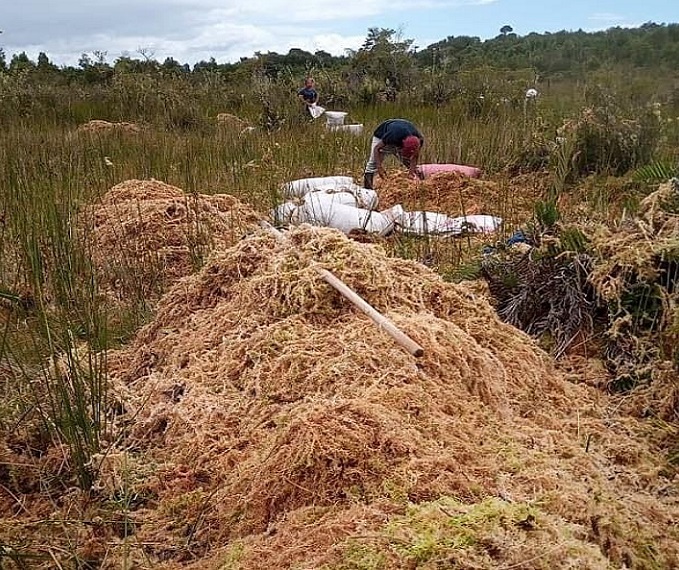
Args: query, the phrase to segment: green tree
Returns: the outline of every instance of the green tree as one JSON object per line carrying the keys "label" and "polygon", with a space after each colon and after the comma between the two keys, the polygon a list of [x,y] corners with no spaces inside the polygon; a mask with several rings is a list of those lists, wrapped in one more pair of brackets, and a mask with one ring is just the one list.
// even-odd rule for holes
{"label": "green tree", "polygon": [[10,62],[9,69],[10,73],[18,73],[26,71],[32,71],[36,69],[36,64],[29,58],[25,52],[21,52],[20,54],[14,54]]}
{"label": "green tree", "polygon": [[370,28],[367,36],[361,48],[353,54],[351,61],[351,69],[353,74],[362,85],[366,99],[374,98],[379,93],[386,94],[388,98],[395,98],[397,93],[409,87],[416,68],[412,49],[413,39],[401,39],[394,29]]}
{"label": "green tree", "polygon": [[216,61],[214,57],[211,57],[208,62],[203,60],[194,64],[193,69],[194,73],[202,73],[217,72],[219,69],[219,65]]}
{"label": "green tree", "polygon": [[190,67],[186,64],[181,65],[178,61],[171,57],[167,57],[161,65],[161,70],[166,73],[177,74],[182,74],[190,72]]}
{"label": "green tree", "polygon": [[113,69],[106,61],[107,52],[103,51],[92,51],[93,58],[84,52],[79,59],[78,65],[86,82],[91,83],[105,83],[109,81],[113,75]]}
{"label": "green tree", "polygon": [[40,52],[37,59],[37,67],[38,71],[45,73],[54,72],[58,71],[58,67],[50,62],[49,58],[44,52]]}

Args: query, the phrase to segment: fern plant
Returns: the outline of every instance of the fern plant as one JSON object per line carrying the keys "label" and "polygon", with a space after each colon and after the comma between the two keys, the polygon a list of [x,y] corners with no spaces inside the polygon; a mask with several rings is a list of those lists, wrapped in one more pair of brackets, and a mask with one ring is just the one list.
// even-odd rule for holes
{"label": "fern plant", "polygon": [[534,217],[539,229],[544,230],[551,230],[561,217],[559,209],[555,201],[553,200],[548,200],[544,201],[537,201],[534,206]]}
{"label": "fern plant", "polygon": [[666,162],[656,161],[654,162],[643,166],[637,169],[633,174],[633,179],[640,182],[651,183],[664,182],[674,177],[679,176],[679,165],[673,165]]}

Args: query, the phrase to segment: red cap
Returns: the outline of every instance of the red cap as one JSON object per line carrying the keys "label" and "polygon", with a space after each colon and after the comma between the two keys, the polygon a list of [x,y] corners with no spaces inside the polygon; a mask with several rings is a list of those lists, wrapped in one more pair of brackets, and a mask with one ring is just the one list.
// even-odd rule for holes
{"label": "red cap", "polygon": [[402,154],[407,158],[412,157],[420,148],[420,141],[418,137],[413,135],[410,135],[403,140],[402,147]]}

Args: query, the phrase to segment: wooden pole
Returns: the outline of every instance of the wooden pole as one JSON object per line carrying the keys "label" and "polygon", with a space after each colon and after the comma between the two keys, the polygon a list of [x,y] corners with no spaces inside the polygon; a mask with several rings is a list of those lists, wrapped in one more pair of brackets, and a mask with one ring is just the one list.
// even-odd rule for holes
{"label": "wooden pole", "polygon": [[[401,346],[414,356],[419,357],[423,356],[424,352],[423,348],[403,332],[389,319],[378,311],[342,281],[328,270],[318,267],[314,268],[318,272],[322,279],[363,312],[382,330],[388,334]],[[285,235],[267,222],[263,221],[259,225],[280,239],[289,241]]]}

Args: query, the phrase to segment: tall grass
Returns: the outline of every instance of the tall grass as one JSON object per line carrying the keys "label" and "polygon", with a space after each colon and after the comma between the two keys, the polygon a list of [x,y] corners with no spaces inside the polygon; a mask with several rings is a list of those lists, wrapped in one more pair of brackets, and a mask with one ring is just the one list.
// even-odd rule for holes
{"label": "tall grass", "polygon": [[23,381],[31,388],[22,414],[32,413],[53,442],[66,444],[75,476],[82,487],[87,488],[91,482],[90,456],[99,451],[106,424],[103,412],[106,394],[105,371],[105,352],[108,345],[107,319],[100,306],[96,278],[90,259],[87,237],[79,232],[78,207],[89,197],[85,183],[94,171],[90,156],[76,154],[67,146],[50,146],[48,137],[30,132],[13,131],[5,135],[11,144],[5,146],[0,167],[5,183],[0,190],[3,205],[9,215],[5,219],[6,240],[3,249],[13,264],[9,273],[5,267],[3,278],[13,279],[4,286],[22,299],[29,310],[23,320],[24,327],[11,331],[5,352],[14,364],[15,381]]}

